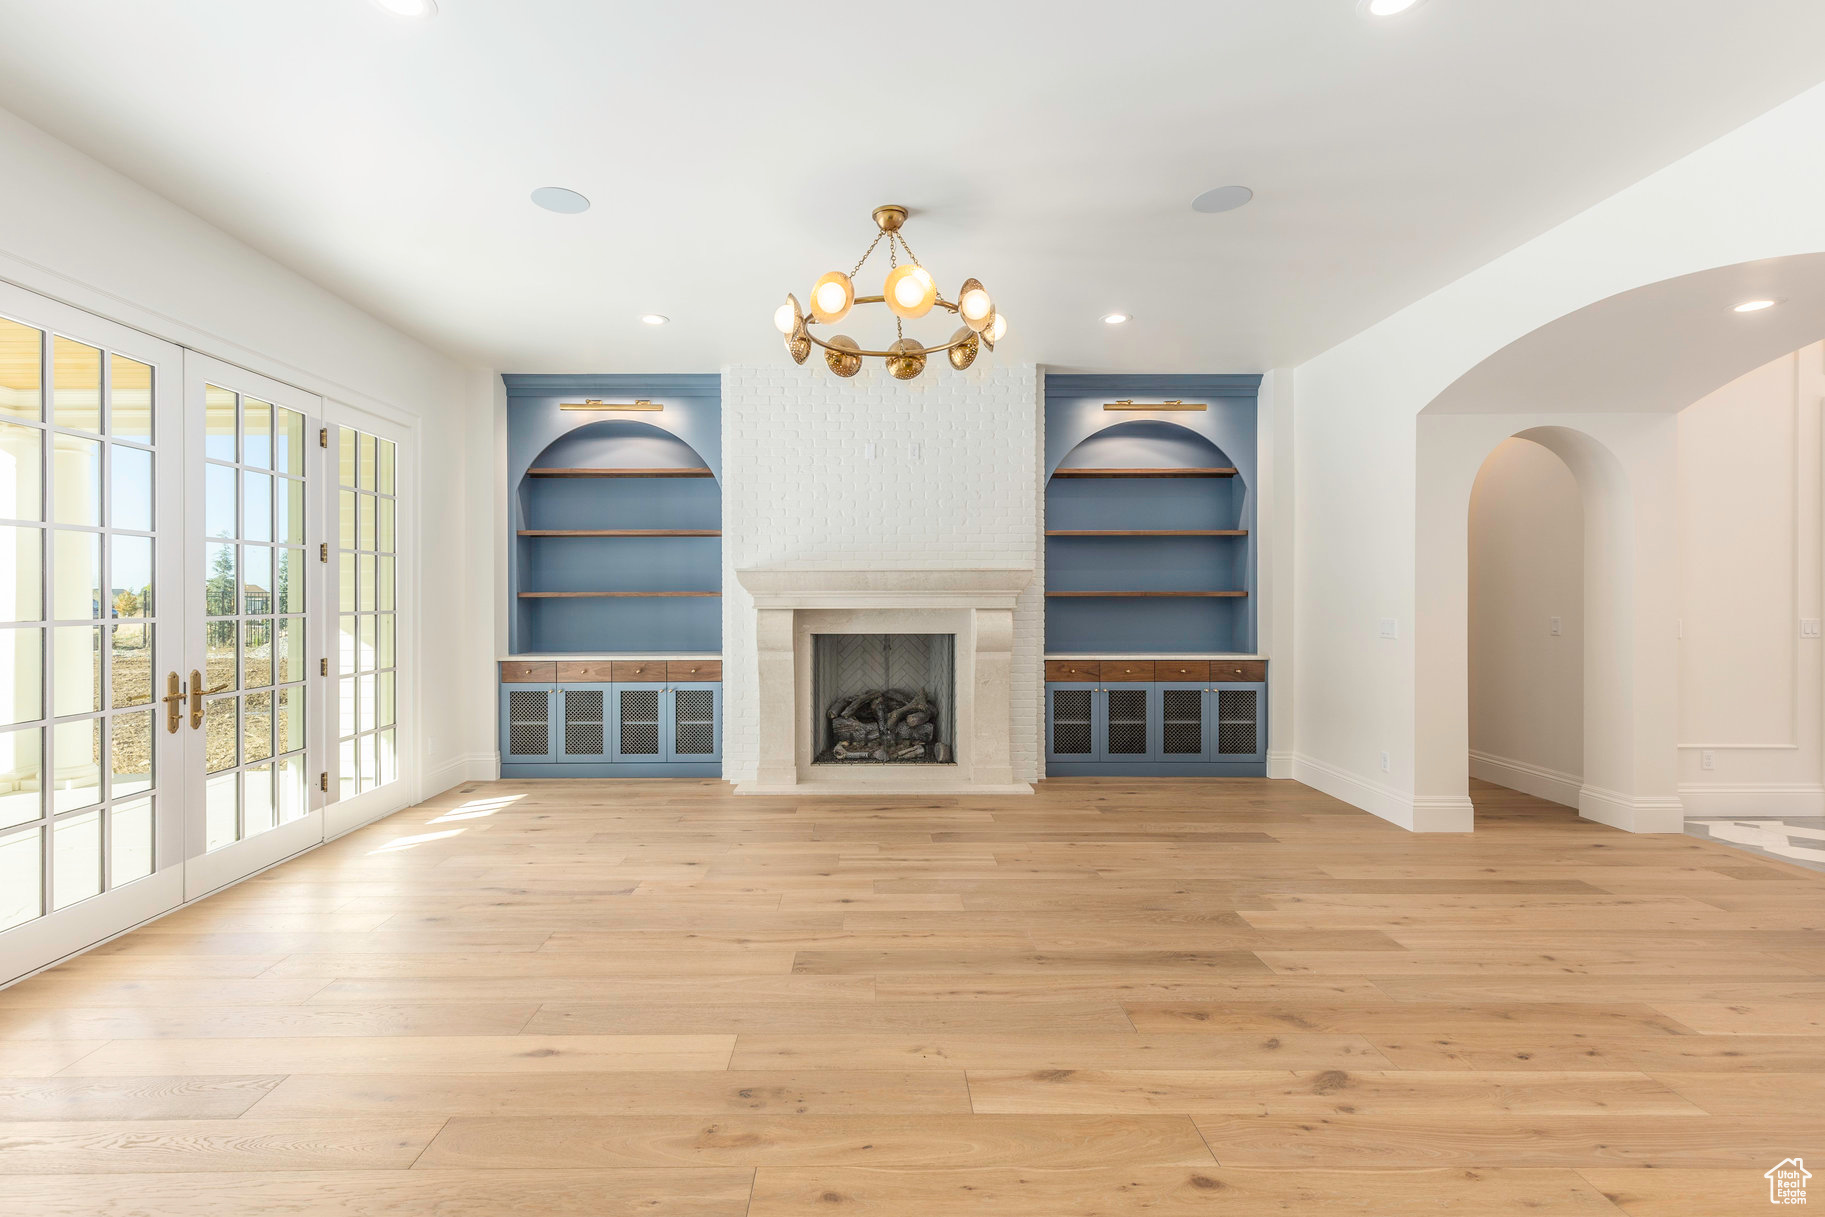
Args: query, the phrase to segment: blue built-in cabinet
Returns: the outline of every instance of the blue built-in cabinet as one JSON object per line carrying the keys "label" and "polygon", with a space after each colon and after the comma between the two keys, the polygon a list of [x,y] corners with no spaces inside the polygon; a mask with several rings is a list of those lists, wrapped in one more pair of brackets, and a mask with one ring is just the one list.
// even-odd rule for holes
{"label": "blue built-in cabinet", "polygon": [[[512,653],[717,653],[721,646],[721,510],[720,385],[719,376],[507,375],[509,511],[511,516],[509,641]],[[606,404],[648,403],[658,408],[624,412],[563,409],[593,400]]]}
{"label": "blue built-in cabinet", "polygon": [[[1048,654],[1250,654],[1256,651],[1256,405],[1260,376],[1047,375],[1046,382],[1046,650]],[[1109,410],[1113,402],[1158,403],[1172,400],[1206,407],[1201,410]]]}
{"label": "blue built-in cabinet", "polygon": [[1090,679],[1046,682],[1046,768],[1049,776],[1266,776],[1266,685],[1264,680],[1132,681]]}
{"label": "blue built-in cabinet", "polygon": [[717,777],[721,774],[722,696],[720,681],[609,681],[522,679],[517,677],[500,684],[501,776],[507,778],[604,777]]}

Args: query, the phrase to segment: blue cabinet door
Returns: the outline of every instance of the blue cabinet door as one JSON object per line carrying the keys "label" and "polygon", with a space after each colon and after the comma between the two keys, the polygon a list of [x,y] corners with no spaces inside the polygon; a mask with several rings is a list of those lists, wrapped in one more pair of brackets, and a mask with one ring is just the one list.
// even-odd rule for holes
{"label": "blue cabinet door", "polygon": [[1046,684],[1047,758],[1049,762],[1088,762],[1096,759],[1099,745],[1098,712],[1100,701],[1097,684],[1092,683],[1059,682]]}
{"label": "blue cabinet door", "polygon": [[1171,763],[1200,762],[1212,759],[1213,734],[1210,728],[1212,699],[1209,686],[1199,683],[1160,682],[1153,685],[1154,703],[1153,712],[1158,725],[1158,746],[1150,760]]}
{"label": "blue cabinet door", "polygon": [[548,685],[503,684],[500,689],[501,757],[504,762],[550,762],[556,760],[558,739],[555,690]]}
{"label": "blue cabinet door", "polygon": [[556,738],[558,759],[565,762],[607,762],[610,756],[612,709],[611,685],[604,683],[562,684],[556,694],[558,724]]}
{"label": "blue cabinet door", "polygon": [[1210,759],[1216,761],[1266,761],[1267,687],[1265,683],[1216,684],[1212,690],[1210,715],[1211,745]]}
{"label": "blue cabinet door", "polygon": [[1159,746],[1159,723],[1152,686],[1145,682],[1102,684],[1099,696],[1099,750],[1096,760],[1115,762],[1145,762],[1156,756]]}
{"label": "blue cabinet door", "polygon": [[669,729],[664,732],[665,760],[687,762],[716,762],[721,760],[721,684],[716,682],[670,684],[665,691],[665,716],[669,721]]}
{"label": "blue cabinet door", "polygon": [[617,683],[611,686],[611,753],[613,761],[658,763],[666,759],[667,737],[670,725],[670,702],[665,693],[666,686],[663,682],[641,683]]}

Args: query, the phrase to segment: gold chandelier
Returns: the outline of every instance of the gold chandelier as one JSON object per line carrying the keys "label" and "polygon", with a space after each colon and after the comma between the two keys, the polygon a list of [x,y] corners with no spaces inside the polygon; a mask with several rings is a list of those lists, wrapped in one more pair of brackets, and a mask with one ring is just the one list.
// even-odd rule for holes
{"label": "gold chandelier", "polygon": [[[819,278],[811,291],[809,316],[791,293],[775,312],[774,320],[795,363],[804,364],[814,346],[823,348],[826,365],[839,377],[854,377],[867,357],[882,358],[892,377],[911,380],[923,371],[928,357],[942,352],[957,371],[970,367],[983,345],[992,350],[1005,334],[1008,324],[978,279],[965,279],[954,302],[945,300],[938,293],[935,281],[920,263],[900,232],[909,212],[901,205],[882,205],[871,213],[880,231],[848,274],[834,270]],[[810,332],[812,324],[833,324],[843,319],[857,304],[885,304],[895,317],[896,340],[884,350],[864,349],[846,334],[833,334],[827,341]],[[944,345],[926,346],[904,336],[903,322],[926,316],[935,306],[957,315],[963,324]],[[853,280],[883,239],[889,244],[890,269],[880,295],[856,296]],[[899,262],[899,250],[904,250],[907,262]]]}

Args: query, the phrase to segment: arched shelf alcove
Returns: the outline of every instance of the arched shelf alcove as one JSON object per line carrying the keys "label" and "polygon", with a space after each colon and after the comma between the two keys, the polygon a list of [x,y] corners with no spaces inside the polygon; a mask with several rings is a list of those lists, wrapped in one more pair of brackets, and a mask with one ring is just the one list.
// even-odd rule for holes
{"label": "arched shelf alcove", "polygon": [[515,653],[718,652],[721,644],[721,493],[712,467],[690,443],[671,430],[628,418],[590,421],[558,436],[532,457],[513,492]]}
{"label": "arched shelf alcove", "polygon": [[1208,435],[1167,419],[1147,418],[1115,422],[1096,430],[1065,452],[1050,471],[1046,489],[1046,651],[1050,654],[1213,654],[1252,651],[1252,616],[1247,603],[1253,587],[1252,498],[1245,470]]}

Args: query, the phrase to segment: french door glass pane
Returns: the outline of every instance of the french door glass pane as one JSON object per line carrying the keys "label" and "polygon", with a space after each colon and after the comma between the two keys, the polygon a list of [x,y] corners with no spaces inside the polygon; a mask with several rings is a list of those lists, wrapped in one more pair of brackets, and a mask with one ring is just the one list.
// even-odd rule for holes
{"label": "french door glass pane", "polygon": [[110,366],[109,431],[113,438],[151,444],[153,437],[153,372],[150,366],[116,354],[110,354]]}
{"label": "french door glass pane", "polygon": [[53,518],[57,524],[95,527],[101,523],[102,457],[103,446],[100,441],[56,432],[53,443]]}
{"label": "french door glass pane", "polygon": [[110,523],[114,528],[148,533],[153,528],[152,453],[146,449],[116,443],[109,446],[110,474]]}
{"label": "french door glass pane", "polygon": [[42,728],[32,727],[0,733],[0,828],[8,828],[40,818],[42,814]]}
{"label": "french door glass pane", "polygon": [[39,628],[24,627],[0,629],[0,670],[10,674],[10,678],[0,682],[0,726],[37,720],[42,716],[42,651],[44,631]]}
{"label": "french door glass pane", "polygon": [[41,915],[43,898],[41,845],[43,832],[39,826],[18,832],[0,836],[0,931],[30,921]]}
{"label": "french door glass pane", "polygon": [[153,699],[153,627],[143,621],[110,626],[110,696],[112,708],[121,709],[150,703]]}
{"label": "french door glass pane", "polygon": [[101,350],[58,335],[54,340],[53,363],[53,402],[54,422],[59,427],[97,433],[101,432]]}
{"label": "french door glass pane", "polygon": [[102,889],[102,849],[101,812],[97,810],[62,818],[56,822],[54,838],[54,878],[55,908],[61,908],[98,894]]}
{"label": "french door glass pane", "polygon": [[63,626],[52,629],[53,646],[55,650],[53,704],[53,716],[62,717],[102,710],[100,627],[80,626]]}
{"label": "french door glass pane", "polygon": [[111,824],[111,878],[116,885],[149,875],[153,869],[153,799],[147,798],[118,805],[114,808]]}
{"label": "french door glass pane", "polygon": [[15,418],[36,422],[42,417],[42,334],[40,330],[0,317],[0,417]]}
{"label": "french door glass pane", "polygon": [[[42,431],[0,421],[0,515],[17,520],[42,520]],[[9,486],[12,493],[4,493]]]}

